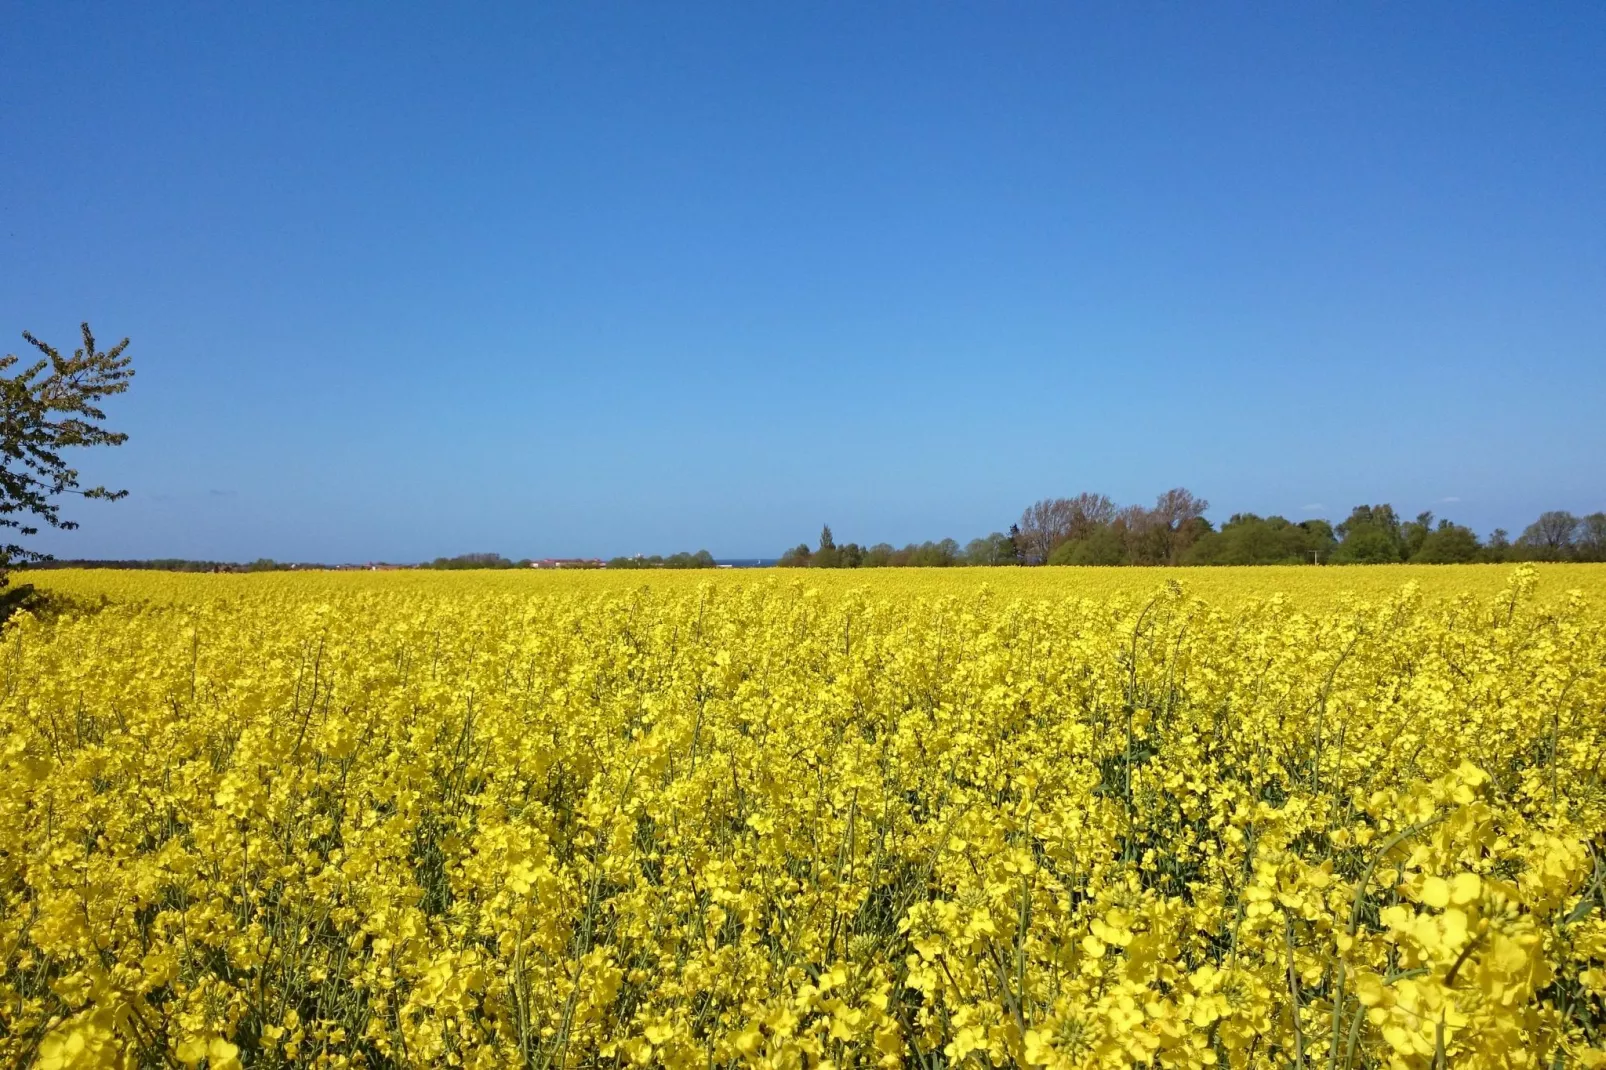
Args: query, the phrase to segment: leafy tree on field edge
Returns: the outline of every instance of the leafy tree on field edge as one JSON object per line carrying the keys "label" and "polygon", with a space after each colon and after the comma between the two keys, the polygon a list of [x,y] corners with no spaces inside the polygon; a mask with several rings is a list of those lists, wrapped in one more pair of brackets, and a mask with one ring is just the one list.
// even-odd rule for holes
{"label": "leafy tree on field edge", "polygon": [[[126,338],[107,351],[99,351],[88,323],[81,324],[83,346],[69,357],[25,331],[22,337],[42,355],[34,362],[9,375],[20,359],[12,353],[0,358],[0,525],[21,539],[38,534],[41,525],[72,531],[78,523],[61,517],[58,497],[69,494],[91,499],[118,500],[128,493],[100,486],[80,490],[79,473],[63,458],[63,451],[77,447],[122,445],[128,435],[104,428],[103,399],[126,391],[134,372],[124,352],[130,341]],[[13,541],[0,546],[0,586],[6,582],[5,572],[17,563],[45,560],[48,556]]]}

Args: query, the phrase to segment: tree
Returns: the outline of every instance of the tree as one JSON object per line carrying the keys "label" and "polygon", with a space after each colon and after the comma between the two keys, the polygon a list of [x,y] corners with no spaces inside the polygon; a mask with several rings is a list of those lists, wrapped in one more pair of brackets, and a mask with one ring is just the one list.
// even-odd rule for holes
{"label": "tree", "polygon": [[1330,558],[1334,564],[1364,564],[1397,563],[1405,560],[1406,544],[1401,524],[1391,505],[1383,504],[1374,506],[1362,505],[1354,508],[1349,518],[1337,526],[1336,530],[1343,540]]}
{"label": "tree", "polygon": [[1067,541],[1056,548],[1048,563],[1054,565],[1101,566],[1112,566],[1125,564],[1128,560],[1127,549],[1121,534],[1115,526],[1106,524],[1091,531],[1083,538]]}
{"label": "tree", "polygon": [[1010,537],[998,532],[994,532],[986,536],[972,540],[967,545],[964,552],[964,563],[968,565],[981,566],[991,566],[1012,565],[1016,563],[1014,545]]}
{"label": "tree", "polygon": [[[9,353],[0,359],[0,499],[0,525],[25,538],[38,533],[40,523],[61,530],[73,530],[78,523],[60,517],[58,497],[69,494],[88,499],[116,500],[126,496],[126,490],[111,491],[102,485],[80,490],[79,473],[63,459],[62,452],[73,447],[116,446],[126,441],[127,434],[107,430],[102,424],[106,417],[100,405],[105,398],[125,392],[134,373],[124,352],[130,341],[126,338],[107,351],[99,351],[88,323],[81,324],[83,344],[70,358],[25,331],[22,336],[42,357],[13,375],[4,374],[19,364],[19,358]],[[44,560],[48,556],[15,543],[0,546],[0,585],[7,568],[16,562]]]}
{"label": "tree", "polygon": [[1224,565],[1309,564],[1322,560],[1329,554],[1334,543],[1331,527],[1324,521],[1307,521],[1295,524],[1280,516],[1262,518],[1254,513],[1234,514],[1218,532],[1202,534],[1182,557],[1183,563]]}
{"label": "tree", "polygon": [[805,542],[784,552],[777,562],[777,567],[807,567],[810,563],[812,552]]}
{"label": "tree", "polygon": [[1484,548],[1482,556],[1484,560],[1494,562],[1504,562],[1510,560],[1512,549],[1508,531],[1502,528],[1497,528],[1492,531],[1488,541]]}
{"label": "tree", "polygon": [[1209,507],[1208,501],[1194,495],[1185,488],[1174,488],[1163,493],[1157,497],[1154,513],[1159,521],[1174,530],[1179,530],[1192,520],[1203,516]]}
{"label": "tree", "polygon": [[883,542],[872,545],[864,551],[860,567],[888,567],[892,562],[893,557],[896,551],[890,544]]}
{"label": "tree", "polygon": [[1209,502],[1195,496],[1185,488],[1174,488],[1158,496],[1155,507],[1150,514],[1149,533],[1150,553],[1158,563],[1172,563],[1200,536],[1209,530],[1209,525],[1202,515],[1209,509]]}
{"label": "tree", "polygon": [[1454,524],[1447,520],[1440,520],[1436,529],[1426,535],[1411,558],[1412,563],[1446,564],[1470,562],[1478,558],[1482,549],[1474,532],[1465,526]]}
{"label": "tree", "polygon": [[1351,528],[1330,559],[1336,564],[1378,564],[1399,563],[1401,559],[1401,546],[1386,529],[1370,525]]}
{"label": "tree", "polygon": [[1606,512],[1595,512],[1582,518],[1578,528],[1575,549],[1577,558],[1582,561],[1599,562],[1606,561]]}
{"label": "tree", "polygon": [[1021,548],[1022,538],[1021,532],[1018,524],[1011,524],[1007,539],[1006,548],[1009,560],[1005,563],[1014,565],[1023,564],[1023,557]]}
{"label": "tree", "polygon": [[1085,538],[1092,529],[1110,523],[1116,512],[1114,502],[1107,495],[1083,492],[1074,498],[1056,498],[1040,500],[1027,508],[1017,526],[1019,530],[1017,545],[1025,564],[1044,564],[1059,544],[1069,540]]}
{"label": "tree", "polygon": [[1024,511],[1017,526],[1021,533],[1020,546],[1026,563],[1035,565],[1045,563],[1055,547],[1066,538],[1068,498],[1038,500]]}
{"label": "tree", "polygon": [[1401,528],[1404,547],[1404,556],[1409,560],[1415,559],[1428,537],[1433,533],[1434,517],[1432,511],[1422,511],[1414,521],[1405,523]]}
{"label": "tree", "polygon": [[425,567],[435,569],[449,570],[504,569],[516,567],[514,562],[495,552],[461,554],[450,558],[438,557]]}
{"label": "tree", "polygon": [[1165,550],[1165,536],[1156,531],[1158,520],[1150,511],[1139,505],[1131,505],[1121,508],[1109,526],[1118,536],[1123,547],[1123,563],[1138,565],[1153,565],[1163,562]]}
{"label": "tree", "polygon": [[1575,533],[1579,526],[1579,519],[1568,511],[1555,510],[1545,512],[1532,524],[1527,527],[1517,541],[1517,545],[1533,556],[1546,560],[1557,560],[1563,558],[1572,549]]}
{"label": "tree", "polygon": [[1330,560],[1332,549],[1337,545],[1336,533],[1332,525],[1325,519],[1316,518],[1299,522],[1297,526],[1307,533],[1309,544],[1307,548],[1311,551],[1311,562],[1317,564]]}
{"label": "tree", "polygon": [[809,563],[811,567],[828,568],[840,567],[840,554],[835,544],[833,534],[829,525],[824,525],[819,540],[819,546]]}
{"label": "tree", "polygon": [[704,549],[693,553],[683,551],[674,553],[666,557],[659,555],[624,557],[616,557],[607,562],[606,567],[610,569],[697,569],[718,567],[710,551]]}
{"label": "tree", "polygon": [[1116,506],[1113,500],[1104,494],[1084,492],[1069,500],[1069,522],[1067,532],[1068,538],[1085,538],[1096,529],[1109,524],[1116,515]]}
{"label": "tree", "polygon": [[1340,538],[1347,538],[1352,531],[1361,527],[1376,527],[1395,538],[1399,537],[1401,524],[1397,515],[1390,504],[1375,505],[1362,505],[1354,507],[1350,516],[1335,529]]}

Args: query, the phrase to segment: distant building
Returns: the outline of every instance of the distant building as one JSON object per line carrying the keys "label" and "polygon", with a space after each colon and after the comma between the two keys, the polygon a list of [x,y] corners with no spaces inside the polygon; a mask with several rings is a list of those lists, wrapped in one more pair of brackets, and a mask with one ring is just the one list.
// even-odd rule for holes
{"label": "distant building", "polygon": [[547,558],[531,562],[531,567],[539,569],[580,569],[605,567],[605,562],[601,559],[591,559],[577,558],[569,559]]}

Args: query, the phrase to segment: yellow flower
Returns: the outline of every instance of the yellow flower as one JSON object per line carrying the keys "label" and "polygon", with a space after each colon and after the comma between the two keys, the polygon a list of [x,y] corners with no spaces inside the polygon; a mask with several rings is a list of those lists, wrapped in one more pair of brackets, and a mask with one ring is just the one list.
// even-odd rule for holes
{"label": "yellow flower", "polygon": [[349,573],[216,576],[50,571],[37,580],[63,607],[0,629],[0,1008],[0,1065],[236,1067],[248,1056],[292,1064],[496,1067],[515,1063],[905,1067],[934,1058],[1035,1066],[1248,1066],[1353,1041],[1355,1066],[1503,1068],[1549,1058],[1600,1066],[1593,1011],[1606,987],[1606,928],[1597,907],[1606,797],[1599,757],[1606,716],[1606,566],[1400,568],[1391,569],[1016,569],[714,574]]}

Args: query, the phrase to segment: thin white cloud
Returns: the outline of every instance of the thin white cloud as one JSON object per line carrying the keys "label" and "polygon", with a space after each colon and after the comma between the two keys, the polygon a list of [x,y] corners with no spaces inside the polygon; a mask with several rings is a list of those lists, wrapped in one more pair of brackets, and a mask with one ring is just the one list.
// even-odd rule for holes
{"label": "thin white cloud", "polygon": [[1311,503],[1303,506],[1302,509],[1307,512],[1314,512],[1323,510],[1326,507],[1321,503]]}
{"label": "thin white cloud", "polygon": [[1439,503],[1444,504],[1453,503],[1457,503],[1462,500],[1456,496],[1448,496],[1439,499]]}

